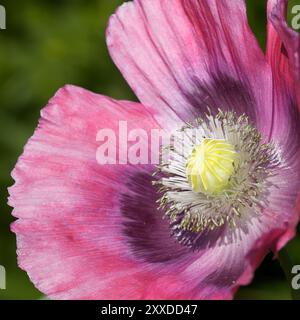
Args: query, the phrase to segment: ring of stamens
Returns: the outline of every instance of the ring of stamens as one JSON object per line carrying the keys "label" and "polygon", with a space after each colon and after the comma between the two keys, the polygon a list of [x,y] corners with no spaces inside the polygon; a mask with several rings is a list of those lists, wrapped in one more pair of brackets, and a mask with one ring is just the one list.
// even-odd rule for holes
{"label": "ring of stamens", "polygon": [[[238,219],[248,216],[257,216],[268,203],[268,188],[272,183],[270,179],[281,165],[279,148],[271,143],[263,143],[261,134],[249,121],[246,115],[238,116],[233,112],[219,112],[215,117],[208,114],[203,118],[196,119],[195,123],[189,123],[176,133],[171,144],[162,148],[162,160],[155,173],[158,178],[152,183],[159,187],[160,197],[158,201],[159,209],[164,210],[165,214],[169,219],[174,233],[181,234],[186,231],[194,233],[199,233],[204,230],[213,230],[227,224],[234,227]],[[194,161],[202,159],[195,156],[195,152],[203,152],[203,150],[208,152],[206,159],[212,158],[208,169],[207,164],[201,164],[204,169],[210,170],[210,186],[205,188],[205,183],[197,183],[192,173],[193,167],[199,165]],[[218,149],[225,150],[224,154],[220,153],[221,157],[228,157],[225,153],[231,150],[234,156],[225,159],[225,168],[218,170],[224,175],[218,188],[216,169],[221,164],[212,162],[218,157]],[[203,173],[200,169],[199,178]],[[204,146],[210,143],[210,148]],[[182,242],[187,240],[184,236]]]}

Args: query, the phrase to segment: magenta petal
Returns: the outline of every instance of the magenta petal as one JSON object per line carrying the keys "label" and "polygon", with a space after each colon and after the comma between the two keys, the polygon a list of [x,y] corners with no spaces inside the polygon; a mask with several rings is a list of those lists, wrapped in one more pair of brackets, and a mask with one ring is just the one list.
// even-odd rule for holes
{"label": "magenta petal", "polygon": [[188,278],[192,283],[197,281],[197,279],[203,279],[199,283],[194,298],[199,299],[232,299],[235,293],[240,286],[249,284],[252,280],[256,269],[278,238],[285,232],[279,228],[284,226],[280,223],[277,229],[275,216],[266,213],[264,217],[258,220],[253,221],[249,224],[249,228],[240,226],[235,232],[228,230],[220,240],[219,244],[212,248],[208,248],[199,258],[194,260],[191,264],[185,271]]}
{"label": "magenta petal", "polygon": [[277,67],[281,68],[281,71],[287,71],[283,74],[288,78],[291,74],[292,75],[297,86],[297,90],[299,90],[300,82],[300,35],[296,31],[291,29],[288,25],[286,19],[288,0],[268,0],[268,14],[269,22],[268,31],[269,35],[268,44],[269,57],[276,54],[279,63]]}
{"label": "magenta petal", "polygon": [[[172,297],[172,292],[179,289],[183,294],[185,291],[185,298],[192,299],[232,299],[239,286],[249,284],[253,278],[254,272],[268,251],[274,248],[274,244],[281,238],[284,237],[286,225],[282,216],[266,211],[260,219],[254,219],[246,224],[242,225],[235,229],[226,229],[222,235],[212,247],[208,245],[197,251],[184,256],[171,264],[165,264],[164,267],[169,272],[169,278],[164,279],[159,277],[147,290],[147,295],[142,298],[150,299],[154,299],[158,297],[158,291],[165,294],[167,298]],[[162,282],[163,284],[159,291],[159,287]]]}
{"label": "magenta petal", "polygon": [[[158,276],[157,280],[150,284],[143,298],[153,299],[162,297],[169,298],[174,297],[174,293],[180,289],[183,296],[190,299],[231,299],[239,286],[248,284],[252,279],[254,271],[267,253],[271,250],[277,251],[295,235],[295,227],[299,218],[294,206],[299,188],[299,182],[294,173],[276,176],[276,179],[285,181],[280,189],[270,188],[270,208],[265,209],[261,217],[248,220],[244,219],[236,228],[223,228],[213,231],[203,232],[197,241],[193,251],[187,251],[185,247],[173,244],[166,238],[167,232],[162,232],[166,226],[155,208],[155,199],[151,199],[156,192],[149,193],[151,187],[144,187],[149,183],[144,177],[135,178],[135,182],[131,184],[130,196],[126,197],[123,209],[128,219],[126,226],[127,233],[130,237],[130,244],[135,256],[147,263],[148,268],[159,269],[160,274],[166,271],[169,276],[167,278]],[[163,290],[158,287],[164,282]],[[154,219],[154,223],[148,222]]]}
{"label": "magenta petal", "polygon": [[286,20],[287,1],[283,0],[269,0],[268,5],[268,33],[267,52],[266,56],[272,68],[273,80],[273,101],[272,120],[273,126],[270,135],[275,139],[283,142],[286,148],[286,152],[292,157],[299,153],[300,145],[300,132],[299,123],[300,119],[299,112],[299,104],[300,100],[296,96],[300,94],[299,71],[300,38],[299,35],[288,27]]}
{"label": "magenta petal", "polygon": [[[127,80],[142,103],[154,110],[156,117],[161,124],[173,128],[175,123],[181,119],[187,121],[198,116],[205,111],[207,106],[214,108],[233,109],[240,113],[246,113],[254,120],[255,116],[262,126],[268,126],[269,122],[264,120],[269,117],[268,108],[272,103],[272,82],[270,69],[260,48],[247,23],[246,9],[244,1],[188,0],[136,0],[121,6],[110,21],[107,32],[107,42],[112,58]],[[170,120],[165,123],[166,116]]]}

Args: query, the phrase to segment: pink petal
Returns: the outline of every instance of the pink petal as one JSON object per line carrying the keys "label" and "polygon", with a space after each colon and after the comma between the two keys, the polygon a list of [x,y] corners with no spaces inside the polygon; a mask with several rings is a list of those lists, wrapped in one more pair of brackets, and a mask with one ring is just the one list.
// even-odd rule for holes
{"label": "pink petal", "polygon": [[300,35],[289,27],[286,20],[288,0],[268,0],[268,16],[269,20],[268,27],[268,51],[267,55],[270,61],[274,60],[278,63],[277,67],[283,72],[287,80],[294,81],[297,86],[297,90],[299,90],[300,82]]}
{"label": "pink petal", "polygon": [[[265,256],[284,232],[284,226],[280,220],[275,218],[275,215],[265,212],[261,218],[239,226],[239,228],[229,230],[223,235],[227,238],[221,238],[216,246],[209,248],[185,270],[186,274],[190,281],[190,285],[198,279],[202,279],[197,288],[199,291],[195,291],[194,299],[232,299],[238,288],[242,285],[247,285],[252,281],[255,271]],[[276,227],[276,219],[280,223]]]}
{"label": "pink petal", "polygon": [[[34,284],[43,292],[53,298],[132,298],[144,291],[149,275],[141,269],[137,269],[137,262],[132,258],[121,231],[122,225],[118,204],[118,193],[128,191],[127,186],[123,185],[122,174],[133,169],[125,165],[99,165],[96,160],[96,151],[100,144],[96,140],[98,130],[105,128],[112,128],[118,133],[118,120],[128,120],[128,129],[143,128],[148,131],[155,128],[159,128],[142,105],[128,102],[118,102],[73,86],[66,86],[58,92],[42,112],[42,118],[36,131],[26,146],[24,153],[20,158],[13,173],[16,183],[10,190],[9,204],[14,207],[13,213],[18,219],[11,228],[17,234],[19,265],[27,271]],[[143,168],[137,165],[134,170],[143,172]],[[130,277],[135,274],[134,280]]]}
{"label": "pink petal", "polygon": [[[273,140],[283,142],[284,150],[284,154],[288,160],[292,174],[282,179],[288,184],[294,184],[299,178],[300,138],[300,129],[299,124],[300,120],[299,111],[300,104],[299,65],[299,49],[300,39],[299,35],[288,27],[286,20],[287,7],[288,1],[284,0],[268,0],[268,36],[266,57],[272,68],[273,80],[273,127],[271,135]],[[295,229],[299,221],[299,201],[289,200],[294,206],[294,210],[287,210],[282,206],[281,212],[291,212],[290,222],[285,235],[278,241],[277,250],[281,249],[295,234]],[[275,191],[273,198],[273,202],[277,207],[278,211],[282,205],[282,200],[290,195],[283,196]],[[299,186],[296,182],[294,193],[299,194]]]}
{"label": "pink petal", "polygon": [[[215,238],[211,232],[203,234],[199,248],[195,252],[182,247],[171,238],[167,238],[167,222],[160,217],[155,200],[158,196],[153,186],[142,179],[137,179],[137,174],[148,176],[152,172],[144,166],[109,165],[101,167],[96,161],[97,142],[95,138],[99,129],[109,126],[117,131],[118,120],[127,119],[129,128],[143,127],[148,131],[157,126],[142,105],[126,102],[119,102],[75,87],[67,86],[59,91],[43,111],[39,127],[28,143],[13,173],[16,183],[10,190],[10,203],[14,208],[13,214],[19,219],[11,226],[17,236],[19,264],[26,271],[37,288],[54,299],[231,299],[238,286],[249,283],[257,266],[264,256],[285,233],[290,221],[295,185],[291,185],[287,196],[283,191],[280,207],[285,210],[278,215],[278,202],[273,202],[272,212],[266,211],[262,217],[251,220],[235,229],[221,230],[221,235]],[[120,205],[120,196],[125,195],[126,204]],[[128,232],[124,233],[124,217]],[[127,181],[129,176],[134,177],[134,181]],[[133,241],[140,241],[138,247]]]}
{"label": "pink petal", "polygon": [[[273,76],[247,25],[244,1],[139,0],[123,5],[111,20],[108,32],[108,43],[114,59],[142,101],[164,127],[171,129],[199,114],[204,107],[205,96],[195,94],[200,87],[209,89],[208,97],[216,100],[243,106],[244,99],[230,100],[237,96],[236,83],[241,83],[243,90],[251,93],[254,103],[247,106],[247,113],[258,121],[258,127],[268,136],[286,144],[289,164],[294,171],[276,178],[284,181],[284,189],[270,191],[270,207],[262,217],[253,219],[235,229],[225,229],[216,239],[211,232],[204,234],[198,252],[184,251],[174,258],[161,251],[159,258],[166,261],[154,261],[153,251],[144,252],[157,234],[157,241],[163,241],[170,252],[179,245],[166,238],[166,226],[156,218],[147,223],[142,214],[157,214],[153,188],[145,187],[136,180],[136,173],[148,174],[152,172],[145,166],[99,166],[96,160],[97,143],[96,136],[99,129],[109,127],[117,131],[118,120],[127,120],[129,128],[145,128],[147,132],[159,126],[142,105],[126,102],[120,102],[70,86],[61,89],[43,111],[39,127],[27,145],[13,173],[16,183],[10,190],[10,203],[18,220],[12,227],[17,236],[20,266],[26,270],[36,286],[50,297],[60,299],[230,299],[239,286],[249,283],[258,264],[270,249],[278,250],[294,235],[299,210],[294,209],[299,188],[298,147],[299,134],[289,101],[295,102],[290,77],[287,86],[280,82],[273,67]],[[120,194],[129,196],[127,210],[135,228],[140,228],[141,216],[150,230],[130,230],[132,235],[123,233],[124,209],[120,205]],[[229,74],[233,79],[233,92],[228,94],[229,88],[225,84]],[[212,88],[220,82],[220,99]],[[133,240],[142,242],[142,246],[134,248]],[[128,176],[134,176],[134,183],[128,184]],[[288,135],[283,130],[288,123]]]}
{"label": "pink petal", "polygon": [[297,101],[297,94],[300,95],[300,68],[299,64],[300,44],[300,36],[294,31],[289,28],[286,21],[287,1],[283,0],[269,0],[268,5],[268,29],[267,58],[272,68],[273,80],[273,108],[272,112],[273,124],[271,135],[276,140],[283,142],[286,147],[286,152],[292,156],[296,157],[300,149],[299,127],[300,115],[299,117],[300,100]]}
{"label": "pink petal", "polygon": [[[127,224],[127,233],[131,238],[130,243],[135,256],[147,263],[148,268],[159,269],[159,275],[166,271],[168,276],[158,276],[156,280],[149,285],[143,298],[153,299],[173,297],[191,299],[230,299],[240,285],[248,284],[252,279],[254,271],[267,253],[271,250],[277,251],[290,239],[294,236],[295,228],[298,218],[294,206],[296,202],[299,185],[299,181],[293,172],[282,171],[273,178],[280,188],[270,187],[269,207],[265,209],[259,218],[237,221],[237,228],[226,228],[214,231],[203,232],[197,241],[193,251],[185,250],[179,246],[172,245],[165,236],[163,220],[160,221],[162,213],[156,212],[155,189],[151,191],[151,187],[144,187],[148,184],[146,179],[135,179],[135,183],[131,183],[131,191],[123,211],[130,220]],[[149,218],[159,220],[148,223]],[[164,283],[163,288],[157,290],[161,283]]]}
{"label": "pink petal", "polygon": [[[164,126],[174,127],[181,119],[186,121],[196,117],[204,111],[208,105],[212,108],[234,109],[239,113],[246,112],[252,119],[256,118],[259,127],[266,127],[265,131],[270,130],[270,120],[269,107],[272,103],[272,82],[270,69],[260,48],[247,23],[246,9],[244,1],[188,0],[136,0],[122,5],[111,19],[107,31],[107,42],[112,58],[137,95],[141,102],[155,112],[156,119]],[[166,116],[170,120],[165,123]]]}

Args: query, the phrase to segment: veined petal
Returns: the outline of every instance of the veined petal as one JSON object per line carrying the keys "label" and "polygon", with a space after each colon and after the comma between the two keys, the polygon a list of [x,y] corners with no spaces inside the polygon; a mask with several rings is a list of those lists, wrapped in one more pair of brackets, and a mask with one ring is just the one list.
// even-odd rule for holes
{"label": "veined petal", "polygon": [[[269,107],[272,103],[272,82],[270,69],[260,48],[248,25],[244,0],[233,1],[229,0],[135,0],[120,7],[109,23],[107,34],[107,42],[112,58],[123,74],[141,101],[154,112],[157,120],[164,126],[174,127],[175,123],[181,120],[188,121],[200,115],[205,111],[208,105],[213,111],[218,108],[234,110],[240,113],[245,113],[253,120],[259,122],[258,126],[264,127],[266,131],[270,130],[270,121],[265,121],[270,118]],[[168,124],[162,119],[169,118]]]}
{"label": "veined petal", "polygon": [[300,145],[300,132],[299,123],[300,119],[299,112],[299,97],[300,91],[300,84],[299,80],[300,70],[299,64],[300,48],[300,38],[299,34],[289,28],[286,21],[287,7],[288,1],[284,0],[269,0],[268,5],[268,37],[266,57],[272,68],[273,80],[272,129],[269,136],[274,139],[282,142],[285,147],[285,152],[293,157],[299,153]]}
{"label": "veined petal", "polygon": [[[299,110],[300,97],[299,68],[299,49],[300,39],[299,34],[289,28],[286,20],[288,0],[268,0],[268,36],[266,57],[272,69],[273,80],[272,129],[270,134],[270,138],[277,142],[280,142],[285,156],[289,164],[291,173],[286,176],[279,178],[287,184],[295,184],[295,188],[293,200],[288,198],[292,193],[284,195],[277,190],[273,190],[272,203],[278,212],[290,213],[289,221],[286,233],[278,242],[277,249],[281,249],[290,239],[294,237],[296,227],[299,221],[299,200],[296,196],[300,190],[298,182],[300,169],[299,161],[300,155],[300,129],[299,125],[300,121]],[[283,203],[290,203],[294,206],[294,209],[286,209]]]}
{"label": "veined petal", "polygon": [[299,90],[300,80],[300,35],[289,27],[286,18],[287,12],[288,0],[268,0],[268,31],[269,35],[267,53],[268,59],[276,59],[281,63],[277,65],[280,71],[290,71],[284,73],[284,76],[288,78],[293,77],[295,82],[298,86]]}
{"label": "veined petal", "polygon": [[123,175],[132,171],[147,172],[143,166],[117,165],[100,165],[96,160],[96,153],[100,143],[95,140],[100,129],[111,128],[118,135],[118,124],[120,120],[127,121],[128,131],[141,127],[148,132],[158,126],[142,105],[128,102],[119,102],[74,86],[66,86],[60,90],[41,113],[42,117],[38,128],[28,143],[13,172],[15,184],[9,191],[10,195],[9,204],[14,207],[13,215],[19,219],[11,226],[17,237],[18,257],[20,267],[27,271],[34,284],[44,293],[56,299],[88,298],[92,299],[107,298],[131,298],[142,294],[146,286],[148,274],[137,267],[122,232],[122,219],[119,206],[119,194],[128,192],[128,187],[123,184]]}
{"label": "veined petal", "polygon": [[[274,202],[274,210],[235,229],[228,228],[203,233],[199,239],[199,247],[194,251],[178,243],[171,237],[168,222],[162,219],[163,213],[158,210],[156,201],[160,197],[152,183],[153,166],[108,165],[101,167],[96,160],[95,154],[97,149],[96,136],[99,128],[110,127],[117,129],[118,119],[127,119],[129,128],[144,127],[147,131],[159,127],[141,105],[125,102],[120,102],[74,87],[69,86],[60,90],[43,111],[39,127],[27,145],[13,173],[16,183],[10,190],[10,203],[14,208],[13,214],[18,218],[11,229],[17,234],[19,264],[26,271],[37,288],[54,299],[231,299],[239,285],[249,283],[255,269],[264,256],[285,233],[290,218],[289,211],[294,201],[294,192],[289,192],[288,198],[284,195],[284,211],[279,216]],[[297,189],[291,184],[291,191]]]}
{"label": "veined petal", "polygon": [[[136,0],[121,7],[111,21],[108,30],[108,44],[114,59],[146,107],[139,104],[117,101],[71,86],[61,89],[43,111],[39,127],[28,143],[13,173],[16,183],[10,190],[10,203],[14,208],[13,214],[19,219],[11,227],[17,235],[19,262],[39,289],[55,299],[230,299],[238,287],[251,281],[254,271],[269,249],[278,250],[293,236],[299,213],[295,208],[299,187],[299,171],[297,159],[298,133],[294,121],[287,135],[278,123],[277,113],[283,116],[283,125],[290,124],[294,109],[288,103],[295,95],[291,87],[280,82],[266,61],[247,25],[244,1],[150,0]],[[207,104],[214,110],[219,107],[247,114],[257,125],[264,135],[285,144],[289,170],[275,177],[279,189],[270,187],[268,199],[270,203],[261,216],[239,221],[234,229],[226,225],[218,230],[206,230],[199,235],[197,250],[193,251],[177,242],[170,235],[168,221],[162,219],[163,213],[157,207],[158,191],[152,184],[154,167],[150,165],[114,165],[100,166],[96,159],[98,129],[111,128],[118,133],[118,121],[127,120],[129,129],[144,128],[148,133],[152,129],[159,129],[157,122],[171,130],[182,122],[196,117],[203,112]],[[287,140],[296,134],[295,141]],[[148,147],[147,140],[141,142]],[[282,110],[286,105],[288,112]],[[284,134],[281,140],[279,132]]]}
{"label": "veined petal", "polygon": [[273,247],[276,242],[284,233],[282,223],[278,220],[279,224],[276,227],[276,220],[275,216],[269,212],[265,212],[264,216],[258,220],[254,219],[247,227],[242,225],[237,226],[235,230],[225,229],[218,242],[202,251],[199,252],[199,256],[185,269],[184,273],[191,285],[201,278],[194,290],[194,299],[214,299],[218,300],[222,299],[232,299],[237,290],[240,286],[249,284],[252,280],[256,269],[260,264],[266,254]]}

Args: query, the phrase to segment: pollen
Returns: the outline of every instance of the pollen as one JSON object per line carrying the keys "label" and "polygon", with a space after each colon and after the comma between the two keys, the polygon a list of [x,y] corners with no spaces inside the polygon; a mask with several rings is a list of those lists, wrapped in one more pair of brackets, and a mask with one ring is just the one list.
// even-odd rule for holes
{"label": "pollen", "polygon": [[194,192],[201,192],[207,194],[214,194],[222,192],[229,186],[230,179],[234,172],[235,163],[238,161],[238,154],[235,150],[235,146],[221,139],[204,139],[199,145],[195,146],[187,162],[186,171],[189,182]]}

